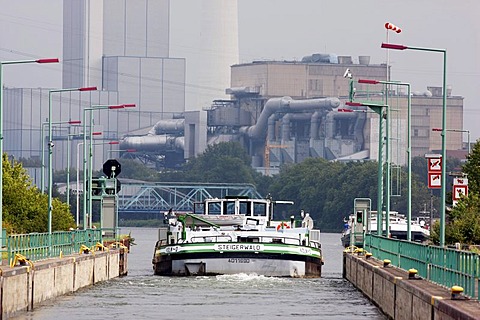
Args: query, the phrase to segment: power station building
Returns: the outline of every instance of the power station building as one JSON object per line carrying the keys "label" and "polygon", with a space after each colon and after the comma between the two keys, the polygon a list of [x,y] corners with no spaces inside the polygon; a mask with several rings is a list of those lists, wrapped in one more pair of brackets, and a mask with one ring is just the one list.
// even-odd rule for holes
{"label": "power station building", "polygon": [[[54,147],[52,164],[55,170],[65,170],[70,158],[72,167],[77,167],[75,159],[84,158],[79,145],[83,139],[83,130],[101,133],[94,140],[94,168],[99,169],[106,158],[118,156],[118,152],[112,153],[118,146],[109,143],[118,140],[125,134],[139,131],[146,132],[160,119],[173,117],[185,112],[185,85],[186,63],[184,58],[169,57],[170,32],[169,27],[170,0],[127,0],[123,1],[107,0],[91,1],[63,0],[63,31],[62,88],[78,88],[96,86],[98,90],[81,92],[77,91],[53,92],[46,88],[26,88],[4,89],[5,122],[4,129],[5,142],[4,149],[10,156],[40,162],[47,151],[41,147],[46,145],[49,103],[51,103]],[[94,119],[94,128],[64,124],[70,120],[83,120],[87,107],[135,103],[135,109],[113,111],[107,110],[94,110],[86,114],[88,120],[91,112]],[[39,172],[33,172],[34,180],[38,181]]]}
{"label": "power station building", "polygon": [[[229,90],[240,104],[260,105],[271,97],[289,96],[295,99],[307,99],[323,97],[338,97],[343,102],[348,101],[350,89],[350,80],[344,77],[345,71],[349,69],[354,85],[355,100],[361,101],[368,99],[385,103],[386,89],[380,85],[375,86],[357,83],[357,79],[387,80],[387,66],[383,64],[370,64],[370,57],[361,55],[355,63],[350,56],[337,56],[329,54],[315,54],[305,57],[300,61],[255,61],[251,63],[232,66],[232,85]],[[368,112],[363,113],[356,112],[341,114],[337,109],[325,114],[323,121],[325,130],[317,134],[324,135],[326,151],[322,156],[328,159],[376,159],[378,144],[378,116]],[[426,91],[411,91],[411,110],[412,156],[421,156],[432,151],[441,149],[441,136],[432,128],[441,128],[442,118],[442,87],[429,87]],[[398,153],[404,153],[397,158],[400,165],[405,164],[407,128],[407,112],[408,108],[407,87],[398,85],[391,85],[388,92],[391,121],[390,126],[392,144]],[[463,97],[453,96],[451,88],[447,88],[447,128],[463,129]],[[447,150],[459,150],[463,148],[462,132],[447,132]],[[246,95],[247,92],[255,92],[256,95]],[[340,111],[347,111],[345,107],[341,107]],[[333,143],[330,139],[338,140]],[[338,142],[342,140],[346,143]]]}
{"label": "power station building", "polygon": [[[4,151],[16,158],[39,160],[46,152],[43,147],[47,138],[42,132],[48,117],[49,101],[54,111],[52,121],[83,120],[85,109],[100,105],[136,103],[135,110],[112,111],[102,110],[93,111],[94,127],[85,130],[103,132],[94,142],[94,170],[100,169],[106,158],[121,156],[124,150],[136,150],[132,155],[151,163],[158,168],[175,166],[204,151],[208,144],[237,140],[245,147],[252,159],[253,166],[265,174],[274,174],[283,163],[299,163],[310,156],[340,161],[377,159],[379,119],[378,115],[366,109],[349,110],[345,105],[353,85],[356,100],[385,101],[385,88],[357,83],[358,79],[386,80],[389,69],[386,64],[372,64],[368,56],[353,57],[328,54],[312,54],[299,61],[255,61],[238,65],[238,45],[236,1],[215,0],[205,7],[210,15],[203,18],[202,26],[208,31],[210,41],[216,45],[209,50],[225,51],[220,59],[214,58],[204,65],[202,78],[206,86],[224,86],[225,94],[215,98],[207,108],[203,100],[189,110],[185,105],[186,59],[169,57],[169,0],[117,0],[87,1],[64,0],[63,17],[64,38],[62,88],[97,86],[98,91],[49,93],[48,89],[5,89]],[[442,88],[432,87],[422,92],[412,91],[412,156],[420,156],[441,148],[441,135],[431,129],[442,127]],[[405,88],[391,85],[388,89],[388,102],[391,119],[389,126],[393,162],[401,166],[406,163],[407,94]],[[83,156],[79,147],[84,128],[55,123],[53,133],[54,146],[54,170],[64,170],[69,162],[73,168]],[[463,98],[451,94],[448,90],[447,128],[463,129]],[[461,132],[447,132],[447,150],[463,149]],[[232,23],[221,32],[219,25]],[[109,141],[119,141],[119,145],[110,146]],[[347,68],[352,77],[345,77]]]}

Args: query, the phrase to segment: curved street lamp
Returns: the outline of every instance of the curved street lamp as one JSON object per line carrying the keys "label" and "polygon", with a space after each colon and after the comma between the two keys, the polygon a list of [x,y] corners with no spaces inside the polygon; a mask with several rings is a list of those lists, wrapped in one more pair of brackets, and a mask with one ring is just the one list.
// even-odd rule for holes
{"label": "curved street lamp", "polygon": [[52,93],[64,92],[69,91],[92,91],[97,90],[97,87],[85,87],[81,88],[75,88],[57,89],[49,90],[49,97],[48,120],[48,148],[49,152],[48,171],[48,223],[49,245],[49,256],[51,256],[52,250],[52,238],[51,240],[52,232],[52,214],[53,210],[52,203],[53,172],[53,150],[54,144],[52,138]]}
{"label": "curved street lamp", "polygon": [[[408,168],[407,181],[408,188],[407,201],[407,240],[411,242],[411,220],[412,204],[411,206],[412,198],[412,192],[411,188],[412,182],[411,174],[412,176],[411,155],[411,88],[410,83],[399,82],[395,81],[385,81],[365,79],[359,79],[358,83],[375,85],[376,84],[391,84],[398,85],[407,86],[407,96],[408,94],[407,103],[407,164]],[[387,173],[388,173],[386,182],[387,186],[386,199],[386,224],[387,236],[389,233],[389,225],[390,203],[390,176],[389,171],[391,167],[387,166]],[[389,147],[388,149],[389,142],[387,137],[387,145],[386,149],[387,156],[389,153]]]}
{"label": "curved street lamp", "polygon": [[354,107],[364,106],[368,107],[372,110],[379,115],[379,135],[378,158],[377,181],[378,186],[377,189],[377,235],[383,235],[383,126],[384,112],[388,107],[388,105],[383,105],[371,103],[350,102],[346,102],[345,105],[350,106],[356,106]]}
{"label": "curved street lamp", "polygon": [[[79,171],[80,166],[79,159],[80,159],[79,154],[80,156],[80,146],[84,146],[84,142],[79,142],[77,145],[77,156],[76,169],[77,167],[76,174],[76,225],[78,228],[79,224],[79,216],[80,212],[79,197],[80,188],[79,184],[80,180],[79,174],[80,170]],[[92,136],[97,136],[103,134],[100,132],[92,132]],[[81,133],[78,135],[83,136],[84,134],[85,133]]]}
{"label": "curved street lamp", "polygon": [[[40,63],[38,64],[51,63],[58,63],[60,59],[56,58],[48,58],[46,59],[25,60],[9,61],[0,61],[0,234],[0,252],[3,247],[3,187],[3,65],[17,64]],[[0,255],[0,261],[2,259]]]}
{"label": "curved street lamp", "polygon": [[[89,142],[88,165],[88,170],[87,167],[87,149],[86,143],[87,141],[85,133],[84,136],[84,159],[83,166],[84,176],[83,180],[84,184],[83,189],[83,201],[84,199],[83,207],[84,225],[84,229],[87,229],[86,216],[87,218],[87,200],[88,202],[88,207],[90,216],[91,216],[92,204],[91,199],[92,201],[91,195],[87,195],[89,190],[91,190],[92,186],[92,159],[93,155],[92,146],[93,115],[93,111],[96,110],[108,109],[109,110],[130,108],[137,106],[134,104],[122,104],[120,105],[93,105],[90,107],[84,108],[83,119],[84,127],[83,131],[86,133],[86,113],[90,110],[89,128],[90,126]],[[88,173],[88,179],[86,178]],[[86,187],[88,182],[88,188]]]}
{"label": "curved street lamp", "polygon": [[429,48],[408,46],[399,44],[382,43],[380,47],[385,49],[402,50],[414,50],[419,51],[438,52],[443,54],[443,90],[442,113],[442,130],[441,134],[442,140],[442,148],[441,153],[443,162],[441,172],[441,193],[440,216],[440,246],[444,247],[445,243],[445,215],[446,203],[445,205],[446,197],[446,101],[447,97],[446,92],[446,79],[447,53],[446,49]]}

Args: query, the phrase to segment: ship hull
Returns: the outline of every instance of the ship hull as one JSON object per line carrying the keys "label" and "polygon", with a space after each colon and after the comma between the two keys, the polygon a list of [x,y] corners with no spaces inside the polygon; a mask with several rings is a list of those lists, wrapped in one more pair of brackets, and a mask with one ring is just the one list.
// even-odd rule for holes
{"label": "ship hull", "polygon": [[[196,250],[188,247],[179,248],[179,246],[167,246],[157,249],[153,262],[154,273],[157,275],[176,276],[217,275],[243,273],[279,277],[320,277],[323,262],[320,251],[307,247],[287,245],[283,248],[279,246],[272,246],[265,244],[239,244],[231,243],[227,244],[217,244],[215,248],[228,248],[224,251],[210,250],[197,246]],[[239,250],[234,250],[242,246],[250,247],[259,251]],[[173,254],[171,250],[178,250]]]}

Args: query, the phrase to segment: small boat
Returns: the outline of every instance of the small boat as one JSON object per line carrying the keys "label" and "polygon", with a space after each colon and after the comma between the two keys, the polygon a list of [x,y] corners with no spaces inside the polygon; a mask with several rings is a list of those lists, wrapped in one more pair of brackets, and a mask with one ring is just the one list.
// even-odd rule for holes
{"label": "small boat", "polygon": [[155,275],[176,276],[218,275],[243,273],[279,277],[320,277],[323,261],[320,239],[320,231],[313,228],[313,219],[302,211],[299,217],[290,216],[289,221],[276,220],[273,212],[274,206],[281,204],[294,204],[290,201],[275,201],[270,198],[262,199],[253,199],[239,196],[220,199],[207,199],[194,205],[193,213],[168,214],[168,226],[159,229],[159,237],[156,243],[152,262]]}
{"label": "small boat", "polygon": [[[368,228],[364,228],[363,217],[360,223],[354,214],[350,215],[348,219],[344,219],[344,228],[341,237],[342,246],[347,247],[351,245],[353,239],[353,245],[359,247],[363,245],[363,233],[368,232],[377,233],[377,211],[372,211],[366,225],[368,224]],[[389,220],[389,237],[397,239],[406,240],[407,238],[407,221],[406,216],[395,211],[390,211]],[[412,219],[410,224],[411,240],[417,242],[424,242],[430,237],[430,231],[424,219]],[[383,214],[383,233],[385,234],[386,227],[385,212]],[[353,227],[354,231],[352,234],[352,228]]]}

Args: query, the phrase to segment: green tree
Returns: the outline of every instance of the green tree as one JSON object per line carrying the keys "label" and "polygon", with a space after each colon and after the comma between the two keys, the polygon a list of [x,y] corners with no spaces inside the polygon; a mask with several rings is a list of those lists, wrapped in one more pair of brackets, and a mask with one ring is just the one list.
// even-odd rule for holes
{"label": "green tree", "polygon": [[[458,242],[466,244],[480,244],[480,216],[479,212],[480,204],[480,199],[478,194],[472,194],[458,202],[456,206],[452,208],[452,210],[449,214],[449,220],[446,226],[445,233],[445,242],[448,244],[452,244]],[[438,244],[439,224],[435,225],[435,233],[433,236],[433,241]]]}
{"label": "green tree", "polygon": [[205,151],[197,157],[192,159],[185,165],[186,173],[185,177],[188,181],[197,182],[222,183],[255,183],[255,172],[251,167],[251,163],[250,158],[243,147],[237,142],[225,142],[213,145],[209,145]]}
{"label": "green tree", "polygon": [[158,181],[159,175],[157,171],[153,169],[149,168],[137,160],[131,159],[118,159],[118,161],[121,165],[121,174],[119,175],[119,179],[126,178],[131,179],[135,179],[145,181]]}
{"label": "green tree", "polygon": [[[33,184],[26,171],[18,161],[10,162],[5,153],[3,156],[3,216],[4,226],[9,233],[48,232],[48,195],[42,194]],[[62,203],[58,198],[52,198],[52,230],[66,230],[71,227],[74,227],[74,220],[66,204]]]}
{"label": "green tree", "polygon": [[468,176],[469,193],[478,194],[480,193],[480,140],[477,140],[472,149],[470,153],[467,157],[467,161],[463,166],[463,172],[467,174]]}
{"label": "green tree", "polygon": [[[456,206],[452,207],[451,211],[447,212],[447,221],[445,227],[445,242],[448,244],[459,242],[469,244],[480,244],[480,158],[480,141],[476,141],[470,153],[467,157],[467,161],[462,168],[463,172],[467,174],[469,187],[469,192],[468,197],[463,198],[458,201]],[[440,228],[439,223],[434,225],[433,231],[431,236],[434,243],[439,243],[439,232]]]}
{"label": "green tree", "polygon": [[354,198],[358,197],[375,199],[376,189],[376,164],[372,162],[357,163],[353,162],[346,163],[332,162],[319,158],[310,158],[301,163],[284,167],[276,179],[272,184],[271,191],[272,196],[286,200],[292,200],[296,203],[292,210],[298,211],[302,209],[309,213],[323,231],[341,230],[343,218],[352,211]]}
{"label": "green tree", "polygon": [[[291,200],[295,202],[294,210],[305,209],[315,219],[322,230],[339,231],[343,225],[343,218],[352,212],[355,198],[370,198],[372,210],[376,210],[377,204],[377,177],[378,165],[375,161],[361,162],[332,162],[319,158],[309,158],[302,163],[283,166],[279,175],[275,176],[269,191],[274,198],[281,198],[285,200]],[[404,167],[399,173],[393,177],[393,184],[399,186],[398,195],[391,197],[391,209],[403,213],[407,212],[407,174]],[[424,183],[420,182],[417,177],[413,175],[412,182],[412,205],[414,214],[424,208],[424,204],[430,202],[430,195]]]}

